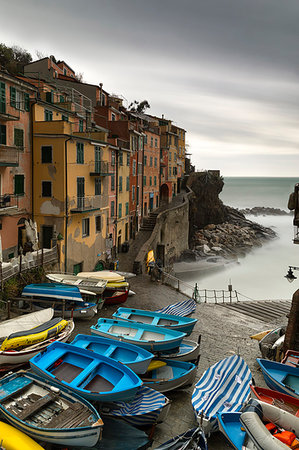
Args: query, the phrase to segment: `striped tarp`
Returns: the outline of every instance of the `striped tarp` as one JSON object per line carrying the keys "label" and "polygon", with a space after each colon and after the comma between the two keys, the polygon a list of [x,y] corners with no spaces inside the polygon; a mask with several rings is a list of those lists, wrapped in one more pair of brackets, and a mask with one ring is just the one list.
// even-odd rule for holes
{"label": "striped tarp", "polygon": [[210,423],[211,431],[216,431],[218,427],[216,417],[217,413],[224,412],[235,412],[240,410],[243,404],[248,398],[250,394],[251,374],[250,369],[242,358],[238,355],[234,355],[218,362],[206,370],[195,386],[192,396],[192,404],[199,421],[202,414]]}
{"label": "striped tarp", "polygon": [[181,316],[187,316],[191,314],[195,311],[196,307],[196,303],[194,299],[189,299],[184,301],[178,302],[174,304],[169,305],[161,309],[156,311],[156,312],[174,315]]}
{"label": "striped tarp", "polygon": [[169,404],[169,400],[161,393],[146,386],[141,386],[138,391],[134,399],[130,402],[118,401],[120,402],[114,402],[115,408],[109,411],[109,415],[120,417],[129,423],[136,426],[145,426],[155,424],[163,408]]}

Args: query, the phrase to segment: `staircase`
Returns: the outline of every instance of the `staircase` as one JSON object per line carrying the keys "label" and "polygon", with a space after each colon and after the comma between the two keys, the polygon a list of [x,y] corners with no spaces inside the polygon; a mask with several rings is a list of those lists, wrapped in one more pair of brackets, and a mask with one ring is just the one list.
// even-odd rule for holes
{"label": "staircase", "polygon": [[142,223],[140,229],[142,231],[153,231],[154,227],[155,227],[158,214],[157,212],[151,212],[148,217],[143,218]]}

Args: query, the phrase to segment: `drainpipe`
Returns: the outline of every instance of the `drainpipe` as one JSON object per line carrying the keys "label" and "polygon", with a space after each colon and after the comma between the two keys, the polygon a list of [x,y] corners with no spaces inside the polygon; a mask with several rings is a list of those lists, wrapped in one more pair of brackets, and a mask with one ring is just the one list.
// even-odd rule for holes
{"label": "drainpipe", "polygon": [[115,256],[117,255],[117,251],[118,235],[118,196],[119,198],[118,191],[118,183],[119,163],[119,151],[121,151],[121,147],[118,148],[115,153],[116,159],[116,178],[115,182],[116,196],[115,200],[116,202],[116,209],[115,213],[116,217],[115,222]]}
{"label": "drainpipe", "polygon": [[30,108],[30,116],[31,142],[31,204],[32,218],[33,223],[34,221],[34,175],[33,177],[34,171],[34,160],[33,137],[33,106],[37,103],[37,99],[36,99],[31,103]]}
{"label": "drainpipe", "polygon": [[142,154],[142,172],[141,189],[141,222],[143,219],[144,207],[143,203],[144,189],[144,142],[146,134],[144,133],[142,133],[143,137]]}
{"label": "drainpipe", "polygon": [[69,213],[68,208],[68,168],[67,147],[67,142],[71,140],[72,139],[70,136],[69,138],[65,140],[65,234],[65,239],[64,237],[65,243],[65,259],[64,264],[65,268],[64,271],[67,272],[67,260],[68,240],[68,234],[67,236],[68,228]]}

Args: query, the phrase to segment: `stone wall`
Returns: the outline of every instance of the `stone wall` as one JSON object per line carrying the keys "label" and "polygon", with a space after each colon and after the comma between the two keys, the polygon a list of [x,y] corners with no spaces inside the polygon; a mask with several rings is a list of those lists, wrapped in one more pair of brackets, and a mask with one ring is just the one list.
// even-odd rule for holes
{"label": "stone wall", "polygon": [[170,209],[165,210],[158,215],[155,227],[148,241],[145,242],[138,254],[134,263],[134,271],[140,273],[146,273],[146,259],[148,251],[153,250],[155,257],[161,260],[165,269],[166,270],[170,269],[174,261],[179,258],[181,252],[189,248],[188,246],[189,236],[189,202],[188,198],[190,194],[185,194],[182,198],[182,203]]}

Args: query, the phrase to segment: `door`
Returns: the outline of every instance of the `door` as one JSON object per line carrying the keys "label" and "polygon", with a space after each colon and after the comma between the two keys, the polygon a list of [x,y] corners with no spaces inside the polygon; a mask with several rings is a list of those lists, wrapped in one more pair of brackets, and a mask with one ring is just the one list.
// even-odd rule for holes
{"label": "door", "polygon": [[53,236],[53,226],[49,226],[43,225],[42,228],[42,242],[43,248],[51,248],[51,243]]}
{"label": "door", "polygon": [[150,194],[149,205],[149,210],[151,211],[153,210],[154,202],[154,195],[152,194]]}
{"label": "door", "polygon": [[95,146],[95,172],[97,173],[101,173],[101,151],[99,146]]}
{"label": "door", "polygon": [[74,275],[76,275],[81,272],[83,271],[83,263],[82,262],[75,264],[73,267],[73,271]]}
{"label": "door", "polygon": [[78,177],[77,180],[77,208],[80,209],[84,209],[85,186],[85,182],[84,177]]}

